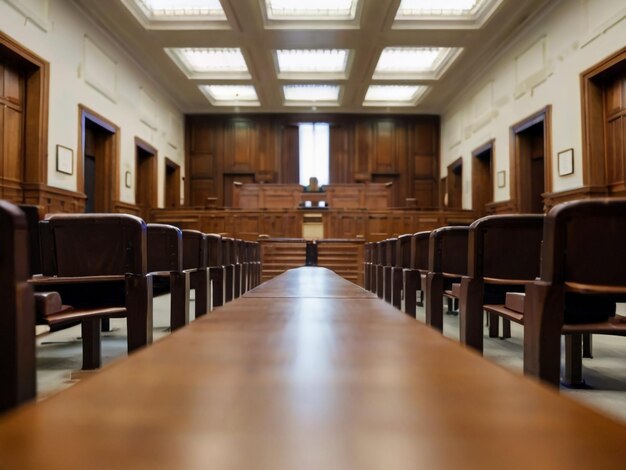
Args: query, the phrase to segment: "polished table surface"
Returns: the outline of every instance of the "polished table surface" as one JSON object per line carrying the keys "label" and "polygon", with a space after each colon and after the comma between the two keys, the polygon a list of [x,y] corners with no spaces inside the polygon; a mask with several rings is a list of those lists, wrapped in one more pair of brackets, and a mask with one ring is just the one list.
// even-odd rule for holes
{"label": "polished table surface", "polygon": [[[255,297],[255,290],[65,391],[38,404],[28,405],[0,419],[0,469],[100,468],[245,469],[586,468],[608,469],[626,467],[626,428],[552,390],[483,359],[377,299],[359,295],[362,290],[323,268],[303,268],[285,273],[258,290],[269,291],[274,285],[304,285],[307,297]],[[301,282],[313,278],[317,287]],[[326,295],[313,296],[315,287]]]}

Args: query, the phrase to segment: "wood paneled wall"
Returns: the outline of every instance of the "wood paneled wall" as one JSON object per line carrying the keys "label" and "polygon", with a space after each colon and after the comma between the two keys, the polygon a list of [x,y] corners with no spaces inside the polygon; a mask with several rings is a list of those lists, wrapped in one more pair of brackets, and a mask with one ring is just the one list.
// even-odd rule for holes
{"label": "wood paneled wall", "polygon": [[192,206],[205,206],[207,198],[217,198],[218,206],[231,206],[233,181],[247,182],[298,183],[298,122],[330,122],[330,183],[379,182],[393,182],[392,204],[397,207],[406,206],[406,198],[415,198],[418,207],[432,208],[437,206],[439,157],[439,118],[435,116],[311,115],[193,115],[187,117],[186,126],[187,165],[185,195],[186,204]]}

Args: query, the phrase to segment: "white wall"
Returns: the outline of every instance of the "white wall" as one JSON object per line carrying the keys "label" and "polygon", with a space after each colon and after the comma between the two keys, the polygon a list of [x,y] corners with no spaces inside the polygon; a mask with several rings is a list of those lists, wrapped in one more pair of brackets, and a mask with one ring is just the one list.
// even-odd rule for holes
{"label": "white wall", "polygon": [[[179,164],[184,175],[184,117],[157,85],[107,34],[86,18],[70,0],[0,0],[0,30],[50,63],[50,80],[48,164],[48,185],[73,191],[77,189],[76,162],[78,142],[78,105],[82,104],[120,127],[120,201],[135,203],[134,187],[126,188],[124,174],[130,170],[133,187],[135,178],[135,136],[143,139],[158,150],[158,182],[159,206],[164,203],[165,156]],[[74,175],[67,175],[56,171],[56,144],[74,149]]]}
{"label": "white wall", "polygon": [[[548,105],[552,105],[552,147],[549,155],[552,166],[552,188],[554,192],[582,187],[582,147],[580,73],[626,45],[626,3],[622,0],[562,0],[522,31],[489,67],[480,67],[485,73],[475,77],[471,83],[451,104],[442,117],[441,176],[447,174],[447,165],[461,156],[463,160],[463,208],[471,208],[471,152],[491,139],[495,139],[495,158],[494,179],[497,172],[504,170],[506,185],[502,188],[494,187],[494,201],[509,200],[509,127]],[[574,174],[559,177],[556,163],[557,153],[568,148],[574,149]]]}

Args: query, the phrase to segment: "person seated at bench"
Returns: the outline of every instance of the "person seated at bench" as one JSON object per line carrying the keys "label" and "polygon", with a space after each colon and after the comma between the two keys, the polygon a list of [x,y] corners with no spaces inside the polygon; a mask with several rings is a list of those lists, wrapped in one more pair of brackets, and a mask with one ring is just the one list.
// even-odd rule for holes
{"label": "person seated at bench", "polygon": [[454,282],[467,274],[467,256],[469,227],[463,226],[451,226],[437,229],[431,232],[429,239],[429,271],[426,278],[426,323],[436,329],[443,331],[443,301],[444,291],[448,290],[448,296],[458,296],[458,293],[452,292],[451,287]]}
{"label": "person seated at bench", "polygon": [[44,301],[47,305],[43,310],[45,316],[38,319],[48,324],[52,330],[79,323],[82,327],[83,347],[83,369],[99,368],[101,360],[100,322],[102,318],[126,317],[128,349],[131,352],[152,342],[152,278],[147,273],[146,224],[135,216],[116,214],[63,214],[53,216],[39,223],[42,267],[42,275],[33,276],[30,281],[38,290],[59,292],[49,294]]}
{"label": "person seated at bench", "polygon": [[[541,244],[543,232],[544,215],[502,215],[500,216],[489,216],[479,219],[470,225],[469,231],[467,276],[463,277],[460,284],[460,342],[483,353],[483,309],[491,304],[503,304],[506,291],[523,291],[524,287],[534,281],[539,274],[539,264]],[[489,337],[498,337],[498,312],[490,309],[489,330]],[[503,315],[503,322],[515,321],[520,322],[518,317]]]}
{"label": "person seated at bench", "polygon": [[35,321],[32,285],[27,284],[29,255],[26,217],[16,206],[5,201],[0,201],[0,297],[2,304],[0,311],[0,414],[36,396]]}
{"label": "person seated at bench", "polygon": [[161,224],[147,224],[147,255],[148,271],[153,277],[154,294],[165,293],[169,292],[171,296],[170,303],[170,328],[172,332],[189,323],[190,273],[183,271],[183,243],[181,230],[174,226]]}

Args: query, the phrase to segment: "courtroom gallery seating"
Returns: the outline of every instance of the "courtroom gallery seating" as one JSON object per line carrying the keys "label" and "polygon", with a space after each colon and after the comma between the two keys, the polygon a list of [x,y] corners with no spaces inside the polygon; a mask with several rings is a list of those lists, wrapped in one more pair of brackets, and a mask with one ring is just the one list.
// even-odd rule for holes
{"label": "courtroom gallery seating", "polygon": [[405,234],[398,237],[397,241],[395,265],[392,271],[392,305],[399,309],[402,309],[402,299],[405,298],[404,279],[404,274],[406,270],[410,268],[411,254],[411,234]]}
{"label": "courtroom gallery seating", "polygon": [[405,311],[408,315],[416,317],[417,297],[417,292],[420,291],[420,300],[419,305],[422,306],[422,297],[426,276],[428,272],[428,262],[430,231],[422,231],[416,233],[411,236],[410,254],[410,267],[404,271]]}
{"label": "courtroom gallery seating", "polygon": [[29,275],[28,259],[29,260],[26,216],[16,206],[5,201],[0,201],[0,297],[2,304],[0,311],[0,414],[5,411],[35,397],[36,389],[35,336],[35,319],[32,287],[27,282]]}
{"label": "courtroom gallery seating", "polygon": [[221,236],[218,234],[206,234],[207,250],[207,263],[212,292],[211,299],[212,304],[211,309],[215,307],[222,306],[224,303],[224,268],[222,260],[222,245]]}
{"label": "courtroom gallery seating", "polygon": [[201,232],[193,230],[182,230],[183,242],[183,270],[190,272],[190,286],[195,292],[195,316],[198,317],[207,313],[210,305],[209,297],[210,293],[210,287],[207,266],[207,236]]}
{"label": "courtroom gallery seating", "polygon": [[183,243],[181,230],[173,226],[161,224],[147,224],[147,255],[148,271],[153,277],[153,285],[156,293],[158,284],[163,284],[164,291],[171,293],[170,326],[173,331],[189,323],[189,305],[190,273],[183,271]]}
{"label": "courtroom gallery seating", "polygon": [[[39,290],[59,292],[60,297],[52,297],[52,304],[56,303],[59,308],[48,310],[43,320],[53,327],[81,322],[83,342],[83,369],[99,368],[101,361],[101,343],[100,334],[102,318],[126,317],[128,352],[133,351],[152,342],[152,278],[147,274],[146,225],[140,218],[127,215],[101,214],[79,214],[75,215],[54,215],[40,223],[42,275],[34,276],[30,282]],[[61,298],[72,307],[65,308],[59,304]]]}
{"label": "courtroom gallery seating", "polygon": [[396,252],[397,238],[391,238],[384,241],[384,248],[385,252],[383,273],[384,285],[384,300],[390,304],[392,301],[392,273],[396,263]]}
{"label": "courtroom gallery seating", "polygon": [[[436,229],[430,233],[429,242],[429,267],[426,282],[425,294],[426,300],[425,310],[426,314],[426,324],[443,331],[443,301],[444,291],[451,289],[453,283],[458,280],[467,273],[468,227],[464,226],[453,226]],[[454,295],[451,291],[447,295]]]}

